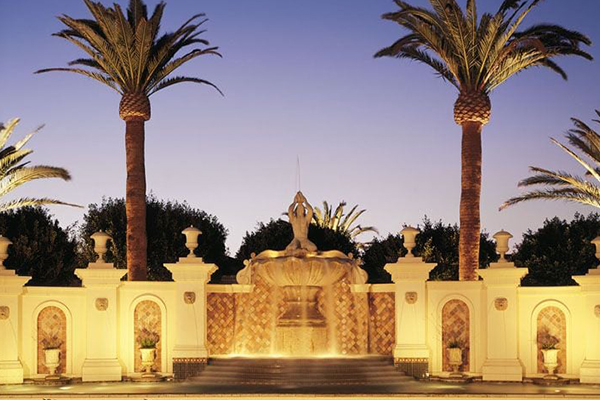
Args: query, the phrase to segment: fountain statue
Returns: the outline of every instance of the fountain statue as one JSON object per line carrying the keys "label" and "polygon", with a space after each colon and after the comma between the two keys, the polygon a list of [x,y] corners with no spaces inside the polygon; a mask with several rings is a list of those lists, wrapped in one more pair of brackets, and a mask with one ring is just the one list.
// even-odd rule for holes
{"label": "fountain statue", "polygon": [[353,283],[362,284],[366,282],[367,273],[359,267],[359,262],[353,258],[352,254],[346,255],[336,250],[321,252],[308,238],[308,232],[314,210],[302,193],[298,192],[288,210],[288,216],[293,229],[294,238],[284,251],[265,250],[245,263],[246,267],[237,274],[237,281],[241,284],[252,284],[254,276],[260,276],[271,285],[277,286],[283,291],[284,309],[277,319],[275,337],[275,351],[281,355],[303,356],[328,353],[328,342],[327,319],[319,309],[319,296],[325,287],[329,287],[346,276]]}

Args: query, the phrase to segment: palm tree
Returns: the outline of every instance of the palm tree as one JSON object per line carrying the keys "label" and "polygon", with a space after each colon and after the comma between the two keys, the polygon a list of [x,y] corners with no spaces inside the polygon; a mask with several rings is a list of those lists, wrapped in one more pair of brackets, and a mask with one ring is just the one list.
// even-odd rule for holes
{"label": "palm tree", "polygon": [[[28,166],[29,162],[24,162],[24,159],[34,150],[23,148],[28,142],[42,127],[27,135],[22,139],[13,145],[7,146],[7,142],[10,138],[21,119],[16,118],[9,121],[4,125],[0,122],[0,197],[4,197],[14,190],[26,183],[39,179],[54,178],[59,178],[67,181],[71,179],[69,172],[65,169],[46,165]],[[24,197],[0,203],[0,212],[2,212],[27,206],[36,206],[56,204],[80,207],[75,205],[49,198],[36,198]]]}
{"label": "palm tree", "polygon": [[[73,68],[52,68],[40,70],[36,72],[65,71],[80,74],[98,81],[118,92],[121,96],[119,115],[126,123],[125,135],[127,176],[126,185],[127,251],[128,280],[145,280],[147,275],[146,202],[146,186],[144,152],[145,126],[151,115],[149,96],[161,90],[182,82],[191,82],[209,85],[218,90],[216,86],[206,80],[193,77],[181,76],[169,77],[175,70],[188,61],[203,55],[221,55],[205,40],[198,37],[205,31],[199,29],[206,20],[203,14],[194,15],[173,33],[158,34],[165,5],[162,1],[155,7],[152,16],[148,18],[147,8],[142,0],[130,0],[125,16],[119,4],[114,4],[113,8],[107,8],[98,2],[84,0],[94,19],[74,19],[65,15],[57,18],[68,27],[55,35],[67,40],[85,52],[89,58],[76,59],[68,64]],[[179,57],[176,55],[183,49],[187,50],[190,46],[195,47]],[[198,44],[205,48],[197,48]]]}
{"label": "palm tree", "polygon": [[433,68],[436,73],[460,91],[454,106],[454,121],[462,127],[459,270],[460,280],[476,280],[477,274],[480,233],[481,155],[481,128],[489,122],[491,111],[490,92],[514,74],[533,67],[546,67],[566,78],[566,73],[554,60],[557,56],[575,55],[589,59],[593,57],[579,48],[581,44],[590,45],[590,40],[580,33],[553,24],[540,24],[521,31],[517,31],[527,15],[541,0],[504,0],[495,14],[486,13],[478,18],[475,0],[467,0],[465,14],[455,0],[429,0],[434,11],[412,6],[403,1],[395,0],[400,10],[382,15],[383,19],[394,21],[410,32],[389,46],[379,51],[374,57],[388,56],[419,61]]}
{"label": "palm tree", "polygon": [[[534,175],[519,182],[519,187],[525,187],[541,185],[549,187],[548,189],[536,189],[508,200],[501,206],[501,210],[512,205],[526,201],[539,199],[552,200],[564,200],[593,206],[600,209],[600,135],[588,125],[576,118],[572,118],[575,127],[569,130],[566,135],[568,142],[582,154],[580,155],[570,148],[551,138],[552,142],[558,146],[577,161],[586,171],[586,177],[584,178],[561,171],[553,171],[537,167],[529,167]],[[600,111],[595,112],[600,118]],[[590,181],[591,177],[597,182]],[[593,121],[600,124],[600,120]]]}
{"label": "palm tree", "polygon": [[[346,214],[344,213],[344,209],[347,204],[344,200],[340,202],[334,211],[327,201],[323,201],[323,211],[317,207],[314,207],[314,213],[312,222],[318,226],[328,228],[346,235],[354,240],[359,235],[366,232],[373,232],[378,233],[377,229],[371,226],[363,227],[360,225],[352,225],[366,210],[361,210],[356,212],[358,205],[356,205]],[[362,247],[360,243],[357,246]]]}

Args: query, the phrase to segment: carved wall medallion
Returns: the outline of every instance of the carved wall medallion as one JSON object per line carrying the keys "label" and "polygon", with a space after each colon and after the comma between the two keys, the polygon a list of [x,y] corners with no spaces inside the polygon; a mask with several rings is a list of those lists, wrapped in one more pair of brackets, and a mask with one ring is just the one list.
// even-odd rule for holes
{"label": "carved wall medallion", "polygon": [[184,302],[187,304],[194,304],[196,300],[196,293],[194,292],[185,292],[184,295]]}
{"label": "carved wall medallion", "polygon": [[505,311],[508,307],[508,301],[507,299],[502,297],[503,298],[496,298],[494,302],[495,308],[499,311]]}
{"label": "carved wall medallion", "polygon": [[98,311],[106,311],[108,307],[108,303],[109,303],[107,298],[97,298],[95,301],[95,306]]}
{"label": "carved wall medallion", "polygon": [[594,313],[596,317],[600,318],[600,305],[596,305],[594,308]]}
{"label": "carved wall medallion", "polygon": [[10,308],[7,306],[0,306],[0,320],[5,320],[9,318],[10,314]]}
{"label": "carved wall medallion", "polygon": [[405,299],[408,304],[412,304],[416,303],[418,298],[418,294],[415,292],[406,292],[405,295]]}

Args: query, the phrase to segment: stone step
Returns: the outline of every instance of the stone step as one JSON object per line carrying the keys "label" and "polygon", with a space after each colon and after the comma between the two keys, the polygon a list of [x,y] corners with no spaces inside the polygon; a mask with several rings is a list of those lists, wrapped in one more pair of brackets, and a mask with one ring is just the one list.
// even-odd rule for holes
{"label": "stone step", "polygon": [[210,359],[206,369],[198,376],[190,379],[191,381],[208,385],[234,385],[238,384],[263,386],[267,385],[287,385],[303,387],[329,385],[375,385],[388,384],[392,382],[409,381],[414,379],[404,375],[395,368],[390,357],[369,356],[362,358],[357,357],[337,358],[304,358],[298,359],[280,358],[218,358]]}

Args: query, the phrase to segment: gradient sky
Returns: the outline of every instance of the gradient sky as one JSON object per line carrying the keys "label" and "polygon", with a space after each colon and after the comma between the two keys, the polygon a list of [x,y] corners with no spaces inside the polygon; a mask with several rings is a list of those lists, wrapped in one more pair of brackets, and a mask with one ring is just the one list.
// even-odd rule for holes
{"label": "gradient sky", "polygon": [[[173,30],[194,13],[205,11],[210,19],[205,37],[220,48],[224,58],[201,57],[181,68],[183,73],[211,80],[225,92],[225,98],[210,88],[192,84],[178,85],[152,96],[152,119],[146,126],[147,139],[146,158],[148,189],[162,199],[180,200],[217,216],[229,231],[228,246],[234,254],[245,232],[285,211],[296,190],[296,158],[301,158],[301,189],[313,205],[343,200],[367,209],[360,223],[377,227],[382,235],[399,230],[403,223],[417,225],[425,215],[449,223],[457,222],[460,187],[460,128],[453,122],[452,107],[457,95],[455,88],[435,77],[429,67],[404,60],[374,59],[371,55],[406,32],[397,25],[380,19],[380,14],[397,8],[391,0],[300,1],[280,0],[168,0],[162,29]],[[94,81],[73,74],[59,73],[32,75],[36,69],[62,66],[83,54],[71,44],[50,34],[63,28],[55,16],[65,13],[79,19],[90,14],[80,0],[0,0],[0,120],[22,117],[16,136],[22,136],[43,122],[47,127],[30,142],[35,163],[62,166],[70,170],[74,180],[35,182],[19,190],[16,195],[50,196],[83,205],[100,202],[103,196],[122,197],[125,189],[124,124],[118,117],[118,94]],[[581,172],[574,161],[549,141],[550,135],[561,139],[573,115],[589,122],[600,105],[600,0],[546,0],[527,19],[525,25],[549,21],[585,32],[598,45],[589,49],[598,61],[590,62],[580,59],[560,60],[571,78],[566,82],[547,70],[532,70],[512,78],[492,94],[493,115],[483,134],[482,227],[491,234],[503,228],[513,233],[518,243],[524,230],[539,228],[545,219],[556,215],[570,219],[576,211],[589,214],[591,208],[556,202],[534,202],[498,212],[499,204],[520,192],[516,183],[528,175],[528,165]],[[83,218],[84,210],[56,206],[50,209],[65,227]],[[496,9],[501,0],[479,0],[479,5]],[[426,0],[411,0],[415,4],[426,5]]]}

